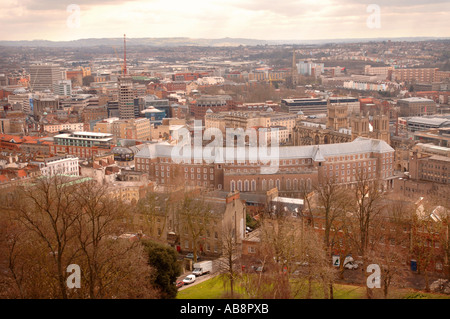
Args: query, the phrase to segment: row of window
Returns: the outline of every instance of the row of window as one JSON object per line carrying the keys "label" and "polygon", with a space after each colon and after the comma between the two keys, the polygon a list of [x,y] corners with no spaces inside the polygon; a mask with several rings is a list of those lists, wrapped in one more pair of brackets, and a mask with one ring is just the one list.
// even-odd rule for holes
{"label": "row of window", "polygon": [[[232,192],[237,190],[246,192],[249,191],[256,191],[257,187],[256,180],[243,180],[245,181],[238,180],[237,182],[234,180],[230,180],[230,189]],[[290,178],[285,181],[286,190],[305,190],[305,180],[301,179],[299,184],[299,180],[295,179],[292,181]],[[263,179],[261,183],[261,190],[268,190],[273,188],[276,186],[280,191],[281,187],[281,183],[280,179],[276,179],[275,181],[272,179],[267,180]],[[306,181],[306,189],[310,190],[312,186],[310,177]]]}

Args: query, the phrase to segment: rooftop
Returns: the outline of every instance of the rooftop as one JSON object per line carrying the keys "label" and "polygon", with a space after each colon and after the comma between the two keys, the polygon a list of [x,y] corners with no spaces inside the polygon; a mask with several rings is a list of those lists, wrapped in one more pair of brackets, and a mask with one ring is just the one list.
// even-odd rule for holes
{"label": "rooftop", "polygon": [[[272,149],[273,154],[265,154],[268,160],[275,159],[279,160],[288,159],[295,159],[310,158],[316,161],[325,161],[325,158],[338,155],[348,155],[365,153],[369,152],[380,153],[392,152],[395,150],[385,142],[381,140],[358,137],[354,141],[346,143],[302,146],[285,146]],[[174,150],[174,146],[167,143],[159,143],[157,144],[146,144],[136,156],[142,158],[148,158],[169,157],[175,160],[178,155],[180,160],[184,159],[183,155],[187,155],[186,159],[188,158],[196,160],[191,149],[186,149],[191,151],[189,155],[183,154],[181,146]],[[212,148],[210,152],[206,152],[207,158],[203,157],[203,161],[222,163],[225,161],[243,159],[257,160],[258,155],[254,154],[253,150],[247,147],[231,148],[224,147],[221,155],[219,151],[214,152]]]}
{"label": "rooftop", "polygon": [[433,100],[421,97],[408,97],[410,98],[406,98],[398,100],[398,101],[413,102],[430,102],[434,103],[434,101]]}

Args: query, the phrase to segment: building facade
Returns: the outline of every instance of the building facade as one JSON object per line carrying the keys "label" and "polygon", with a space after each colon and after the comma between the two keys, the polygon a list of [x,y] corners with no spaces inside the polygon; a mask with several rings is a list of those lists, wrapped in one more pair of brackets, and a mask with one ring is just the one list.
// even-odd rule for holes
{"label": "building facade", "polygon": [[35,92],[37,91],[42,92],[48,90],[55,92],[57,91],[57,82],[63,79],[60,66],[55,64],[38,64],[34,65],[31,65],[29,69],[30,77],[30,85],[31,89]]}
{"label": "building facade", "polygon": [[112,134],[85,132],[74,132],[72,133],[68,133],[56,135],[54,137],[54,141],[53,145],[50,145],[50,153],[54,155],[59,155],[63,156],[68,154],[76,156],[81,159],[89,159],[96,155],[98,155],[110,152],[113,146],[112,141],[113,137]]}
{"label": "building facade", "polygon": [[208,160],[198,161],[192,157],[192,161],[178,162],[172,158],[173,146],[168,144],[148,144],[135,156],[136,164],[136,170],[148,173],[150,179],[161,185],[178,185],[182,184],[226,191],[257,192],[264,192],[275,187],[283,194],[287,196],[299,196],[325,179],[334,178],[341,184],[354,184],[360,177],[383,180],[387,188],[391,187],[394,168],[394,150],[385,141],[363,138],[358,138],[350,143],[303,146],[285,146],[279,147],[279,157],[272,163],[278,165],[278,170],[270,172],[263,168],[268,164],[257,160],[227,160],[222,162]]}
{"label": "building facade", "polygon": [[127,76],[122,76],[118,78],[118,99],[119,115],[120,119],[131,119],[135,118],[135,109],[134,100],[133,85],[132,78]]}
{"label": "building facade", "polygon": [[76,156],[67,155],[65,156],[57,156],[45,158],[31,163],[38,165],[41,171],[42,176],[66,175],[75,176],[79,176],[79,165],[78,167],[79,160]]}
{"label": "building facade", "polygon": [[399,107],[400,111],[399,115],[404,117],[417,116],[432,115],[437,112],[437,108],[436,104],[433,100],[419,97],[410,97],[412,98],[400,99],[397,102],[397,106]]}

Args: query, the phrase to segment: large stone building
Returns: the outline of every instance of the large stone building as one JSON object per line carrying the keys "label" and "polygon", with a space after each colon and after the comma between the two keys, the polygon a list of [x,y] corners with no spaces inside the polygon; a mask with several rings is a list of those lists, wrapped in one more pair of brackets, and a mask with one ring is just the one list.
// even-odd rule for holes
{"label": "large stone building", "polygon": [[[135,221],[138,230],[167,243],[181,252],[192,252],[195,244],[197,250],[196,255],[221,256],[223,252],[223,241],[231,235],[237,244],[241,244],[245,236],[246,224],[246,203],[240,198],[240,192],[227,192],[213,191],[204,195],[200,194],[199,189],[193,189],[187,192],[183,189],[176,190],[159,192],[155,191],[150,198],[158,208],[154,213],[152,222],[145,223],[147,216],[137,213]],[[194,213],[188,209],[179,209],[186,195],[188,196],[191,207],[196,207],[198,211]],[[192,233],[201,231],[202,236],[193,236]]]}
{"label": "large stone building", "polygon": [[286,142],[291,140],[294,127],[298,118],[298,115],[281,112],[274,112],[270,107],[265,111],[236,111],[213,113],[212,111],[208,111],[205,116],[205,129],[212,128],[218,128],[224,134],[228,128],[233,130],[240,129],[246,130],[254,128],[256,129],[261,127],[274,132],[276,128],[284,128],[287,133],[286,139],[284,131],[282,135],[284,141]]}
{"label": "large stone building", "polygon": [[[191,159],[183,162],[178,162],[173,158],[174,146],[167,143],[153,144],[148,144],[135,156],[136,164],[136,170],[148,173],[150,179],[161,185],[178,185],[182,184],[226,191],[257,192],[264,192],[275,187],[279,188],[280,194],[288,196],[300,196],[326,178],[336,178],[341,184],[350,184],[356,182],[360,175],[370,179],[380,179],[386,182],[386,186],[392,182],[387,183],[393,178],[393,168],[394,150],[385,141],[363,138],[358,138],[350,143],[303,146],[289,146],[279,147],[279,154],[270,164],[277,165],[275,170],[267,170],[267,164],[259,160],[252,160],[248,157],[242,160],[236,160],[228,159],[221,161],[210,158],[201,160],[195,159],[192,152]],[[245,148],[247,155],[250,149]]]}
{"label": "large stone building", "polygon": [[410,97],[412,98],[398,99],[397,104],[400,110],[399,116],[409,117],[412,116],[417,116],[432,115],[437,112],[437,108],[436,104],[433,100],[420,97]]}
{"label": "large stone building", "polygon": [[194,103],[190,107],[190,111],[191,115],[193,115],[195,119],[199,119],[203,120],[208,109],[215,113],[220,112],[227,111],[232,108],[232,97],[228,95],[204,95],[198,97]]}
{"label": "large stone building", "polygon": [[380,114],[373,116],[372,123],[369,120],[369,116],[364,116],[360,114],[349,114],[346,105],[338,104],[328,105],[328,110],[327,125],[309,122],[302,120],[298,120],[293,132],[293,139],[294,145],[316,145],[349,142],[358,137],[364,137],[378,139],[390,143],[389,119],[386,115]]}

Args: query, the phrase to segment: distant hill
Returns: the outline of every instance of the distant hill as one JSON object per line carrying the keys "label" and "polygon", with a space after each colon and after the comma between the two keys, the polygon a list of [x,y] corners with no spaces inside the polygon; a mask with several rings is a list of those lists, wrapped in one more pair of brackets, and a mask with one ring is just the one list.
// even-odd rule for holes
{"label": "distant hill", "polygon": [[[234,46],[277,45],[297,45],[337,43],[377,42],[390,40],[393,41],[418,41],[435,40],[450,39],[450,38],[424,37],[385,38],[366,38],[344,39],[330,39],[308,40],[263,40],[239,38],[198,39],[183,37],[174,37],[172,38],[127,38],[127,45],[132,46],[176,47],[181,46],[208,46],[212,47],[229,46]],[[26,41],[22,40],[16,41],[0,41],[0,46],[21,47],[87,47],[110,46],[121,46],[123,43],[123,38],[90,38],[71,41],[58,41],[38,40]]]}

